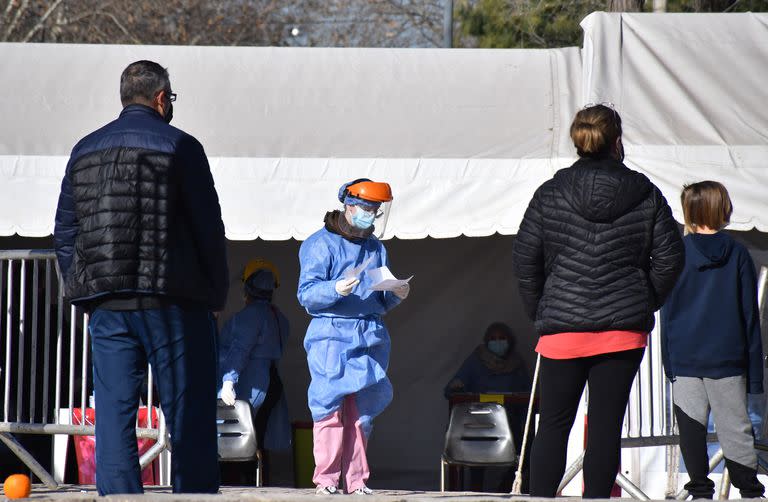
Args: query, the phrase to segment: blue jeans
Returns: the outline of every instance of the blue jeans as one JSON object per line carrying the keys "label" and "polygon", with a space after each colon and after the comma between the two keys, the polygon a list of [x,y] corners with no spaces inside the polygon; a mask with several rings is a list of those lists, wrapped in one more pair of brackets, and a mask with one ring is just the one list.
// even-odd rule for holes
{"label": "blue jeans", "polygon": [[96,481],[99,494],[142,493],[135,425],[141,387],[147,363],[151,363],[170,437],[173,455],[172,480],[174,493],[217,493],[219,486],[216,419],[216,385],[217,381],[216,328],[214,317],[206,310],[187,310],[177,306],[157,309],[126,311],[95,310],[91,315],[89,327],[91,334],[94,384],[96,399]]}

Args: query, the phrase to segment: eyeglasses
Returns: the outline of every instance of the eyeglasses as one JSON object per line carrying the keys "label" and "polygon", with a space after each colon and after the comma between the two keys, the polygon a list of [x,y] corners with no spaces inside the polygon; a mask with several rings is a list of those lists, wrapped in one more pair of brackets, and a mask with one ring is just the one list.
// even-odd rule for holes
{"label": "eyeglasses", "polygon": [[166,92],[166,96],[167,96],[170,102],[175,102],[177,98],[177,94],[172,92]]}
{"label": "eyeglasses", "polygon": [[357,208],[356,210],[360,210],[370,214],[371,213],[375,214],[375,218],[379,218],[383,216],[384,212],[382,209],[378,208],[379,209],[368,208],[362,207],[364,206],[356,205],[358,206],[353,206]]}

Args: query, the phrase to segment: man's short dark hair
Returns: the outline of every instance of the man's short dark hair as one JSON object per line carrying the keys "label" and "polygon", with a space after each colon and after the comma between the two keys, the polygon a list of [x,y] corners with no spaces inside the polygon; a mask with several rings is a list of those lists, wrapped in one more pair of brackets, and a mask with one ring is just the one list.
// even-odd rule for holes
{"label": "man's short dark hair", "polygon": [[150,103],[158,92],[162,90],[170,90],[170,81],[167,69],[157,63],[146,60],[142,60],[133,63],[126,67],[121,76],[120,83],[120,93],[121,101],[123,106],[137,102],[145,102]]}

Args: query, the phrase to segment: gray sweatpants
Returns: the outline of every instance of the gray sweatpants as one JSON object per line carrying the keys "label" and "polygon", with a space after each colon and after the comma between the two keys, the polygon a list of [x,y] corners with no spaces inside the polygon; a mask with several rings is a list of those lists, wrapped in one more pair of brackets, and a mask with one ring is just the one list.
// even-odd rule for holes
{"label": "gray sweatpants", "polygon": [[747,406],[746,375],[741,375],[716,379],[678,376],[673,384],[674,402],[687,416],[706,427],[710,410],[712,412],[718,438],[726,458],[752,469],[757,468],[757,456],[754,447],[754,439],[751,422],[748,415]]}
{"label": "gray sweatpants", "polygon": [[708,459],[706,443],[707,425],[710,409],[713,414],[717,435],[725,456],[725,463],[734,486],[739,488],[742,498],[755,498],[764,496],[764,488],[757,477],[757,456],[755,451],[752,429],[747,410],[746,376],[736,376],[717,379],[690,377],[678,377],[673,385],[676,418],[680,436],[680,447],[690,479],[685,488],[693,498],[713,498],[714,484],[708,477]]}

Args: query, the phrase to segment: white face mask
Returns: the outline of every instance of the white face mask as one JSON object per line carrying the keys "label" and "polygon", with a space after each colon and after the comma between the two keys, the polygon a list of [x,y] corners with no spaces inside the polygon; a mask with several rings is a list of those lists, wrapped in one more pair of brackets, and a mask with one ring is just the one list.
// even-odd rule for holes
{"label": "white face mask", "polygon": [[507,353],[509,346],[509,342],[506,340],[490,340],[487,344],[488,349],[499,357],[503,357]]}

